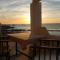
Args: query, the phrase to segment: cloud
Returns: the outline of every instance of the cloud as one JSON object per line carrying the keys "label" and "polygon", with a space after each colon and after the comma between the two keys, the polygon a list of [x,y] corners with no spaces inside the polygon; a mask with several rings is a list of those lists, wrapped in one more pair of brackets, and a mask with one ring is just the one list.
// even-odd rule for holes
{"label": "cloud", "polygon": [[60,11],[60,0],[43,0],[43,4],[42,2],[43,6],[42,4],[43,14],[45,11],[45,14],[48,13],[48,16],[45,17],[50,18],[60,18],[60,13],[59,15]]}
{"label": "cloud", "polygon": [[23,14],[29,13],[29,5],[31,1],[32,0],[0,0],[0,20],[6,20],[13,19],[17,18],[17,19],[22,17],[19,16],[25,15]]}
{"label": "cloud", "polygon": [[[16,18],[17,19],[22,17],[20,16],[25,16],[23,15],[31,13],[30,12],[30,4],[32,0],[0,0],[0,20],[7,20],[11,19],[11,20]],[[60,0],[42,0],[42,8],[43,16],[45,13],[45,18],[60,18],[60,13],[59,15],[60,11]],[[47,15],[46,16],[46,14],[47,14]]]}

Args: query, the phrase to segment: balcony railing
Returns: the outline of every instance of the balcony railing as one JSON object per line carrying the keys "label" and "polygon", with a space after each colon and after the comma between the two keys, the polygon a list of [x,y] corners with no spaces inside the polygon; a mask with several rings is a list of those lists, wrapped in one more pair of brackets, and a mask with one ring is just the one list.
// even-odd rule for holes
{"label": "balcony railing", "polygon": [[[30,50],[29,54],[33,59],[31,60],[60,60],[60,41],[58,40],[39,40],[39,42],[37,43],[32,44],[32,46],[30,46]],[[30,59],[29,58],[29,60],[30,60]]]}
{"label": "balcony railing", "polygon": [[[8,39],[9,38],[8,36],[0,36],[0,60],[15,60],[16,56],[20,55],[20,52],[18,51],[18,46],[17,47],[18,43],[14,41],[11,41]],[[11,45],[12,44],[12,45]],[[12,46],[13,46],[13,47]],[[11,47],[12,47],[12,48]]]}
{"label": "balcony railing", "polygon": [[[23,55],[27,57],[28,59],[29,60],[60,60],[60,40],[52,39],[46,39],[38,40],[38,42],[31,44],[31,46],[29,48],[29,53],[27,54],[22,51],[21,50],[19,46],[18,48],[18,44],[20,44],[16,41],[10,41],[8,36],[0,36],[0,60],[16,60],[17,56]],[[11,48],[10,47],[11,44],[9,43],[13,43],[14,44],[14,48]],[[12,53],[12,50],[14,49],[14,53]]]}
{"label": "balcony railing", "polygon": [[[9,40],[9,36],[5,35],[7,36],[0,36],[0,60],[17,60],[15,59],[21,55],[23,55],[30,59],[32,59],[32,57],[22,51],[21,52],[21,47],[20,43],[16,42],[18,41],[13,41]],[[10,38],[11,38],[11,37],[10,36]],[[12,46],[13,46],[13,47],[12,48]]]}

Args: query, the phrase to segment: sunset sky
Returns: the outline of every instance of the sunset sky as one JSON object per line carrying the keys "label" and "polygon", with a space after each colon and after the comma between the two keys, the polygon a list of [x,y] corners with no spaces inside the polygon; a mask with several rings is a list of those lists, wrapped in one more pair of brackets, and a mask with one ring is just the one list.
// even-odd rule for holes
{"label": "sunset sky", "polygon": [[[0,0],[0,22],[4,24],[29,24],[30,22],[30,2],[31,4],[32,0]],[[60,0],[42,0],[42,22],[45,23],[60,23]]]}

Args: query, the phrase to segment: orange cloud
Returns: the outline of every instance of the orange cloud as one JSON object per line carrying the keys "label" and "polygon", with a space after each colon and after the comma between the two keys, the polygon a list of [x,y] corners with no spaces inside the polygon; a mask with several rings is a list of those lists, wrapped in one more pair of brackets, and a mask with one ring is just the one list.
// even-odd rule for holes
{"label": "orange cloud", "polygon": [[60,23],[60,18],[48,18],[46,19],[42,19],[42,23]]}

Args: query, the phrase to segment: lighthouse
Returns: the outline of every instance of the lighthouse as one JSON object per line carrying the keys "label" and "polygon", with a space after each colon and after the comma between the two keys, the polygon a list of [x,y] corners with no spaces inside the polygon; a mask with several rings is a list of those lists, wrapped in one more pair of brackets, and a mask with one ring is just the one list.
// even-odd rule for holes
{"label": "lighthouse", "polygon": [[30,6],[30,10],[31,22],[31,36],[33,37],[37,36],[46,35],[48,34],[48,32],[45,27],[40,26],[42,25],[42,18],[41,15],[42,15],[41,11],[42,13],[41,8],[41,0],[32,0],[32,2]]}

